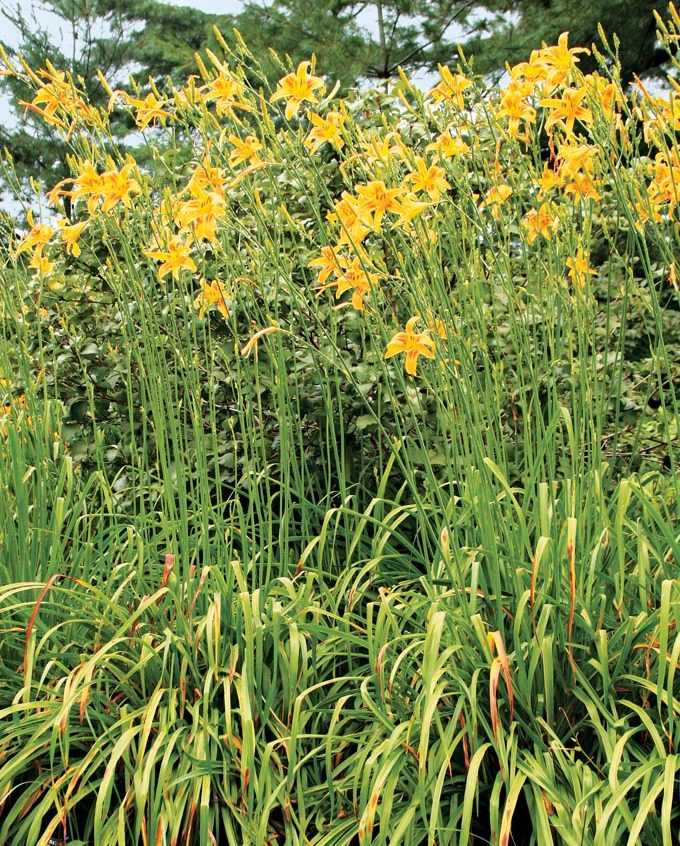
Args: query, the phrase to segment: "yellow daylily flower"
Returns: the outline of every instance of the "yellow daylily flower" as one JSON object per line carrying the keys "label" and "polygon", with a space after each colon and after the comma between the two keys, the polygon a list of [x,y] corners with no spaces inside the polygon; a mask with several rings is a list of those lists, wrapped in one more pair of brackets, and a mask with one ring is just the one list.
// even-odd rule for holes
{"label": "yellow daylily flower", "polygon": [[526,98],[531,87],[513,80],[501,93],[501,102],[500,107],[496,112],[496,118],[506,117],[508,121],[508,134],[513,137],[518,137],[520,132],[520,123],[529,124],[535,123],[536,117],[536,110],[527,102]]}
{"label": "yellow daylily flower", "polygon": [[201,291],[194,300],[193,306],[198,310],[199,318],[203,318],[206,312],[214,306],[226,321],[229,313],[229,309],[227,303],[228,293],[223,284],[217,280],[209,282],[204,279],[201,282]]}
{"label": "yellow daylily flower", "polygon": [[559,225],[559,218],[555,215],[554,206],[549,202],[545,202],[537,209],[530,209],[524,217],[522,223],[528,231],[528,241],[531,246],[539,235],[539,234],[549,240]]}
{"label": "yellow daylily flower", "polygon": [[458,136],[453,136],[448,133],[443,133],[433,142],[426,146],[426,151],[436,151],[446,158],[451,158],[469,152],[469,145],[463,139]]}
{"label": "yellow daylily flower", "polygon": [[575,121],[590,125],[593,121],[592,111],[580,104],[588,92],[585,88],[565,88],[560,98],[546,98],[539,101],[539,105],[550,110],[545,126],[547,131],[557,123],[563,124],[568,135],[572,135]]}
{"label": "yellow daylily flower", "polygon": [[350,243],[355,245],[361,243],[371,230],[366,226],[360,212],[358,201],[347,192],[343,192],[340,200],[334,205],[334,211],[327,213],[327,220],[331,223],[338,223],[341,228],[339,239],[340,244]]}
{"label": "yellow daylily flower", "polygon": [[177,225],[181,234],[189,236],[198,241],[206,240],[214,244],[217,239],[217,223],[225,218],[226,214],[223,197],[213,192],[203,192],[179,205],[174,214],[174,221]]}
{"label": "yellow daylily flower", "polygon": [[343,267],[340,258],[335,248],[327,245],[321,248],[321,255],[309,261],[308,266],[314,268],[319,268],[319,274],[318,281],[323,285],[332,274],[339,275],[343,272]]}
{"label": "yellow daylily flower", "polygon": [[313,155],[324,143],[330,143],[337,149],[343,148],[345,142],[342,136],[342,130],[345,119],[344,115],[338,112],[329,112],[324,118],[312,112],[308,112],[307,116],[313,125],[304,142],[305,145]]}
{"label": "yellow daylily flower", "polygon": [[563,185],[563,179],[561,174],[558,170],[554,170],[546,163],[544,163],[543,170],[541,177],[536,180],[536,184],[539,186],[540,190],[538,194],[538,198],[541,199],[550,191],[558,188]]}
{"label": "yellow daylily flower", "polygon": [[403,193],[401,188],[388,189],[383,181],[377,180],[357,187],[357,193],[359,197],[358,205],[359,213],[367,216],[374,230],[380,231],[382,218],[385,212],[389,211],[398,214],[400,210],[399,202],[397,198],[399,194]]}
{"label": "yellow daylily flower", "polygon": [[435,356],[435,344],[428,332],[415,333],[414,328],[419,319],[417,315],[408,320],[404,331],[396,333],[388,344],[384,356],[385,360],[400,353],[406,353],[405,370],[411,376],[416,376],[418,357],[422,355],[426,358],[433,360]]}
{"label": "yellow daylily flower", "polygon": [[254,164],[261,162],[259,152],[263,146],[257,137],[252,134],[243,139],[233,134],[229,136],[229,141],[234,147],[229,156],[228,163],[230,167],[234,168],[245,161]]}
{"label": "yellow daylily flower", "polygon": [[440,167],[434,164],[428,165],[421,156],[416,156],[416,170],[408,174],[405,178],[405,183],[410,183],[414,192],[425,191],[433,202],[438,202],[442,193],[451,188],[450,184],[445,178],[445,171]]}
{"label": "yellow daylily flower", "polygon": [[137,175],[137,163],[133,160],[129,160],[120,170],[113,168],[101,174],[101,195],[103,199],[101,210],[106,213],[120,203],[127,207],[131,205],[131,195],[141,193],[141,186],[133,174]]}
{"label": "yellow daylily flower", "polygon": [[490,188],[480,206],[480,209],[489,208],[494,220],[498,220],[500,216],[500,206],[513,194],[513,189],[506,183],[500,183]]}
{"label": "yellow daylily flower", "polygon": [[575,258],[568,257],[566,263],[571,281],[579,287],[583,287],[586,282],[588,277],[596,274],[596,270],[589,266],[588,255],[584,251],[582,247],[578,247]]}
{"label": "yellow daylily flower", "polygon": [[69,224],[68,219],[62,218],[58,220],[58,224],[60,231],[60,237],[66,248],[66,251],[76,258],[81,254],[81,249],[78,243],[80,237],[88,222],[82,222],[74,224]]}
{"label": "yellow daylily flower", "polygon": [[378,274],[366,270],[359,258],[355,256],[350,263],[345,262],[339,273],[335,271],[336,279],[320,287],[318,292],[334,287],[336,288],[335,299],[340,299],[345,292],[352,291],[351,306],[360,311],[364,308],[363,298],[370,292],[372,287],[378,283]]}
{"label": "yellow daylily flower", "polygon": [[147,251],[146,255],[155,260],[162,262],[158,270],[158,275],[161,282],[168,273],[172,275],[173,279],[178,279],[181,269],[186,269],[193,273],[197,271],[197,267],[190,255],[190,246],[177,238],[173,238],[169,242],[166,250],[155,250]]}
{"label": "yellow daylily flower", "polygon": [[589,54],[590,50],[586,48],[568,48],[568,32],[562,32],[559,37],[557,45],[542,48],[539,52],[539,61],[547,71],[546,81],[549,87],[554,87],[565,81],[580,60],[575,56],[579,53]]}
{"label": "yellow daylily flower", "polygon": [[413,219],[428,208],[432,207],[433,203],[419,200],[416,195],[412,193],[408,193],[400,199],[399,208],[399,215],[395,223],[396,226],[402,226],[409,228]]}
{"label": "yellow daylily flower", "polygon": [[34,248],[38,251],[52,239],[57,230],[48,224],[40,223],[35,223],[33,212],[29,209],[26,216],[30,229],[29,233],[22,239],[16,251],[17,255]]}
{"label": "yellow daylily flower", "polygon": [[288,74],[279,81],[277,88],[270,98],[270,102],[274,102],[282,98],[286,99],[285,118],[289,120],[296,115],[300,105],[304,100],[313,103],[318,103],[314,93],[317,89],[326,90],[323,80],[319,77],[314,76],[309,73],[311,62],[306,60],[300,63],[296,71]]}
{"label": "yellow daylily flower", "polygon": [[163,123],[169,118],[173,118],[173,114],[165,108],[165,103],[157,97],[154,92],[149,92],[143,99],[135,98],[126,92],[118,89],[112,92],[109,102],[109,112],[113,107],[113,103],[116,97],[121,97],[129,105],[135,109],[135,120],[137,127],[143,130],[147,128],[150,124]]}
{"label": "yellow daylily flower", "polygon": [[206,192],[216,194],[223,198],[225,196],[227,179],[225,172],[222,168],[212,165],[207,155],[203,160],[195,169],[191,176],[187,185],[187,190],[192,196],[197,197],[201,196]]}
{"label": "yellow daylily flower", "polygon": [[245,85],[241,80],[233,76],[226,67],[220,66],[220,74],[200,88],[203,98],[207,102],[214,102],[217,114],[221,116],[225,115],[236,120],[236,116],[233,110],[237,108],[245,111],[252,111],[251,107],[241,99],[245,91]]}
{"label": "yellow daylily flower", "polygon": [[463,92],[472,85],[472,81],[462,74],[453,74],[447,66],[439,64],[438,68],[442,78],[440,82],[429,91],[429,97],[437,104],[446,101],[454,102],[461,110],[465,107]]}
{"label": "yellow daylily flower", "polygon": [[36,276],[46,276],[52,272],[54,268],[54,265],[48,257],[42,254],[41,250],[37,249],[34,253],[28,266],[31,269],[35,271]]}

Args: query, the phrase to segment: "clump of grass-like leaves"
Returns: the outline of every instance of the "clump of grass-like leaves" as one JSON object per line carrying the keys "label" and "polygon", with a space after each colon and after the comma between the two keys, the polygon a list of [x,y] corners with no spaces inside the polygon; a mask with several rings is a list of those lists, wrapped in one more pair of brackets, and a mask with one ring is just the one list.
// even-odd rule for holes
{"label": "clump of grass-like leaves", "polygon": [[[677,98],[622,91],[612,58],[602,57],[600,74],[583,75],[566,35],[514,68],[505,88],[486,92],[463,63],[425,95],[403,78],[392,90],[343,98],[305,61],[271,86],[240,39],[203,59],[187,84],[148,95],[111,90],[111,107],[130,109],[146,141],[142,156],[114,147],[106,114],[88,105],[72,81],[51,68],[8,67],[28,86],[27,98],[70,143],[72,179],[52,187],[4,249],[0,354],[0,843],[44,846],[54,837],[76,844],[315,844],[660,844],[670,846],[679,823],[675,793],[679,723],[678,360]],[[680,33],[680,18],[672,5],[658,37],[671,46]]]}

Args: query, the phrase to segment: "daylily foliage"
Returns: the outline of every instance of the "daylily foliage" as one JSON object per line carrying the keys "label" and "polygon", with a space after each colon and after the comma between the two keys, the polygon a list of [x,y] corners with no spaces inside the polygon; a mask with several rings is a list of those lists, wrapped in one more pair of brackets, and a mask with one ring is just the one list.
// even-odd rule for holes
{"label": "daylily foliage", "polygon": [[[678,273],[679,85],[671,79],[666,95],[619,85],[614,59],[601,56],[599,72],[581,72],[589,47],[571,45],[567,32],[508,69],[501,86],[490,87],[462,56],[443,66],[432,90],[422,92],[403,74],[388,90],[341,93],[312,57],[296,64],[273,55],[281,77],[270,82],[236,32],[232,48],[221,36],[183,84],[154,85],[146,95],[107,86],[109,109],[91,108],[76,81],[54,66],[10,68],[33,85],[25,106],[70,144],[70,177],[36,190],[36,207],[8,233],[0,329],[0,842],[20,846],[68,837],[100,846],[171,844],[231,846],[508,843],[670,846],[677,826],[679,605],[677,520],[680,497]],[[141,130],[144,157],[116,145],[109,128],[121,111]],[[658,21],[660,42],[672,49],[680,37],[680,15],[671,6],[669,22]]]}

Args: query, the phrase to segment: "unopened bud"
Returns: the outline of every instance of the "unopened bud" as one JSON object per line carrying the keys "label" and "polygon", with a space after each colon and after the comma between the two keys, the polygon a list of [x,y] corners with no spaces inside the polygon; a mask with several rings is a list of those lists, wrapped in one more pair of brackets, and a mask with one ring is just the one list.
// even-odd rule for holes
{"label": "unopened bud", "polygon": [[450,546],[449,533],[448,529],[445,525],[442,529],[440,539],[441,548],[444,558],[448,560],[450,557]]}

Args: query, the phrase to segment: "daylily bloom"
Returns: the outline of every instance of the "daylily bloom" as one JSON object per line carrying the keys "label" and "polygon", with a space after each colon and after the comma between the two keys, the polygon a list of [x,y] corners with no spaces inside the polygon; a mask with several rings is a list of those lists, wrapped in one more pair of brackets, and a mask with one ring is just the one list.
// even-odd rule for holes
{"label": "daylily bloom", "polygon": [[[122,201],[124,206],[129,207],[131,202],[131,195],[141,193],[141,186],[137,180],[132,174],[138,175],[136,162],[129,158],[125,165],[119,170],[112,165],[111,169],[101,174],[98,173],[93,163],[89,161],[82,162],[80,172],[75,178],[63,180],[55,186],[48,194],[49,202],[54,202],[58,196],[70,196],[73,202],[83,197],[87,197],[87,208],[90,215],[95,213],[99,200],[104,199],[101,208],[103,212],[108,212]],[[74,187],[70,191],[64,190],[63,186],[70,181]]]}
{"label": "daylily bloom", "polygon": [[433,164],[428,166],[422,157],[416,156],[416,170],[412,172],[405,177],[405,182],[410,182],[414,191],[417,192],[422,190],[426,191],[428,195],[433,202],[438,202],[442,193],[450,188],[450,184],[445,178],[445,171],[440,167]]}
{"label": "daylily bloom", "polygon": [[[87,197],[88,214],[94,214],[96,207],[101,195],[103,185],[101,176],[92,161],[86,160],[80,163],[80,170],[76,177],[62,180],[58,183],[48,192],[47,196],[50,203],[55,203],[59,196],[69,196],[74,203],[82,197]],[[69,183],[73,184],[71,190],[66,190],[64,186]]]}
{"label": "daylily bloom", "polygon": [[300,63],[296,71],[287,75],[280,80],[277,88],[270,98],[271,103],[282,98],[287,100],[285,111],[285,116],[288,121],[296,114],[301,103],[305,101],[314,103],[318,102],[314,94],[317,89],[325,89],[324,82],[320,77],[309,75],[310,62],[306,60]]}
{"label": "daylily bloom", "polygon": [[438,66],[442,79],[440,82],[429,91],[429,96],[438,104],[446,100],[455,102],[461,110],[465,107],[463,92],[472,85],[472,81],[462,74],[458,74],[454,75],[448,67],[440,64]]}
{"label": "daylily bloom", "polygon": [[508,117],[508,133],[513,137],[518,137],[520,129],[520,123],[531,124],[535,122],[537,111],[526,101],[526,97],[530,90],[526,83],[520,83],[513,80],[501,93],[501,106],[496,112],[497,118]]}
{"label": "daylily bloom", "polygon": [[203,318],[207,310],[215,306],[217,310],[226,321],[229,311],[227,304],[227,299],[228,295],[222,283],[217,280],[209,282],[204,279],[201,282],[202,289],[195,299],[193,304],[198,311],[200,318]]}
{"label": "daylily bloom", "polygon": [[533,88],[540,83],[545,82],[550,72],[550,67],[545,64],[541,59],[541,50],[533,50],[530,55],[529,62],[522,62],[510,68],[510,75],[512,80],[522,79]]}
{"label": "daylily bloom", "polygon": [[130,174],[137,173],[137,163],[130,159],[120,170],[113,168],[101,175],[101,194],[103,201],[101,208],[105,214],[121,202],[124,206],[129,207],[131,203],[131,195],[141,193],[140,183]]}
{"label": "daylily bloom", "polygon": [[[73,132],[80,121],[91,126],[102,126],[103,122],[99,110],[87,103],[82,93],[74,85],[71,77],[64,72],[56,70],[47,59],[45,68],[31,74],[32,80],[40,85],[39,89],[32,102],[20,100],[19,104],[39,115],[48,123],[62,130],[67,130],[67,142],[71,137]],[[48,80],[44,84],[41,80]],[[61,115],[69,119],[64,120]]]}
{"label": "daylily bloom", "polygon": [[81,254],[81,248],[77,242],[86,226],[87,222],[82,222],[74,224],[69,224],[66,218],[62,218],[58,220],[58,225],[60,229],[60,237],[66,248],[66,251],[76,258]]}
{"label": "daylily bloom", "polygon": [[[592,100],[597,101],[606,116],[612,119],[623,102],[622,90],[613,82],[604,78],[599,73],[595,72],[584,77],[584,84],[589,92]],[[680,120],[675,128],[680,130]]]}
{"label": "daylily bloom", "polygon": [[569,276],[573,283],[581,287],[586,283],[588,276],[596,274],[595,270],[589,266],[588,257],[584,252],[582,247],[578,247],[575,258],[567,257],[566,264],[569,269]]}
{"label": "daylily bloom", "polygon": [[438,137],[436,141],[426,146],[426,151],[436,151],[446,158],[451,158],[469,152],[469,145],[463,139],[458,136],[453,136],[448,133],[443,133]]}
{"label": "daylily bloom", "polygon": [[47,60],[45,69],[40,69],[33,77],[36,82],[42,79],[47,81],[40,84],[40,88],[31,102],[20,100],[19,104],[38,114],[48,123],[57,127],[64,127],[64,122],[57,113],[61,112],[71,120],[70,131],[74,129],[78,119],[81,118],[92,124],[99,122],[97,110],[87,104],[69,76],[65,72],[56,70],[54,66]]}
{"label": "daylily bloom", "polygon": [[561,187],[563,183],[563,180],[560,172],[552,169],[546,162],[543,167],[542,176],[536,180],[536,183],[540,188],[537,198],[541,199],[551,190]]}
{"label": "daylily bloom", "polygon": [[430,202],[420,201],[414,193],[409,193],[401,197],[399,204],[399,215],[395,223],[396,226],[403,226],[408,228],[414,218],[426,209],[431,207],[434,203]]}
{"label": "daylily bloom", "polygon": [[336,300],[348,291],[352,291],[351,304],[356,310],[364,310],[363,299],[378,282],[378,275],[364,269],[359,258],[355,257],[348,265],[341,269],[341,273],[335,274],[337,278],[318,289],[320,292],[332,287],[336,287]]}
{"label": "daylily bloom", "polygon": [[578,173],[582,172],[589,175],[593,173],[595,162],[599,152],[596,146],[568,141],[560,145],[558,153],[559,170],[563,180],[574,178]]}
{"label": "daylily bloom", "polygon": [[255,135],[249,135],[243,140],[233,134],[228,137],[230,142],[234,147],[228,159],[228,164],[233,168],[244,162],[250,162],[254,164],[261,162],[259,152],[262,148],[262,144]]}
{"label": "daylily bloom", "polygon": [[654,165],[654,176],[648,187],[648,199],[657,211],[663,206],[667,204],[668,215],[673,213],[678,202],[678,185],[680,185],[680,155],[671,149],[668,153],[661,152],[656,155]]}
{"label": "daylily bloom", "polygon": [[569,76],[579,60],[575,55],[582,52],[587,54],[591,52],[586,48],[568,48],[568,32],[564,32],[559,36],[557,45],[549,47],[545,45],[539,50],[532,51],[528,62],[522,62],[510,69],[512,79],[522,78],[533,86],[543,82],[550,91],[565,81]]}
{"label": "daylily bloom", "polygon": [[340,244],[350,243],[355,245],[361,243],[371,230],[366,226],[361,216],[358,206],[358,201],[347,192],[343,192],[340,201],[335,204],[333,212],[327,213],[327,220],[331,223],[338,223],[341,227],[339,239]]}
{"label": "daylily bloom", "polygon": [[596,189],[590,177],[584,173],[578,173],[573,178],[563,189],[565,196],[572,196],[577,203],[581,199],[591,199],[596,202],[600,200],[600,194]]}
{"label": "daylily bloom", "polygon": [[524,217],[522,222],[528,231],[528,241],[531,246],[534,242],[539,234],[549,240],[559,225],[559,218],[555,215],[553,207],[551,203],[547,202],[541,205],[538,209],[530,209]]}
{"label": "daylily bloom", "polygon": [[34,248],[39,252],[45,244],[49,242],[57,231],[53,227],[48,224],[40,223],[36,224],[33,215],[32,210],[29,209],[27,213],[27,221],[31,228],[29,232],[20,243],[17,249],[17,255]]}
{"label": "daylily bloom", "polygon": [[20,104],[41,115],[46,122],[58,126],[61,122],[56,113],[60,110],[70,113],[76,99],[74,86],[67,78],[65,72],[57,71],[49,62],[46,69],[41,69],[37,72],[38,76],[48,80],[38,91],[31,103],[21,100]]}
{"label": "daylily bloom", "polygon": [[499,220],[500,212],[499,207],[512,195],[513,191],[511,187],[506,183],[500,183],[491,187],[487,193],[484,200],[480,205],[480,209],[486,208],[490,208],[492,216],[495,220]]}
{"label": "daylily bloom", "polygon": [[[389,190],[382,181],[372,181],[366,184],[357,186],[357,192],[359,199],[358,206],[360,214],[367,214],[374,230],[379,231],[384,213],[388,211],[399,213],[400,209],[397,197],[403,190],[399,188]],[[370,217],[371,213],[373,217],[371,221]]]}
{"label": "daylily bloom", "polygon": [[580,105],[587,92],[585,88],[564,88],[561,98],[546,98],[538,102],[540,105],[551,110],[545,125],[547,131],[556,123],[564,123],[568,135],[572,135],[575,121],[577,120],[585,124],[592,124],[593,118],[591,110]]}
{"label": "daylily bloom", "polygon": [[224,200],[222,196],[212,192],[204,192],[180,204],[174,215],[174,220],[183,235],[188,233],[197,241],[206,240],[213,243],[217,240],[216,228],[218,220],[224,219],[225,215]]}
{"label": "daylily bloom", "polygon": [[411,377],[416,375],[418,357],[422,355],[429,359],[435,359],[435,344],[428,332],[415,333],[414,328],[419,318],[415,316],[408,320],[404,331],[396,333],[388,344],[384,355],[385,359],[401,353],[406,353],[405,370]]}
{"label": "daylily bloom", "polygon": [[341,134],[345,118],[340,112],[329,112],[326,117],[322,117],[312,112],[308,112],[308,117],[313,125],[304,142],[312,154],[316,153],[320,146],[327,142],[339,149],[345,144]]}
{"label": "daylily bloom", "polygon": [[135,119],[137,127],[143,130],[149,126],[149,124],[158,122],[162,123],[168,118],[172,118],[173,114],[164,108],[164,103],[158,98],[154,92],[150,92],[142,99],[134,98],[126,92],[121,90],[113,91],[109,101],[109,112],[112,108],[114,99],[118,96],[122,97],[126,102],[136,110]]}
{"label": "daylily bloom", "polygon": [[319,268],[319,274],[318,281],[323,285],[332,274],[339,275],[344,271],[339,257],[335,248],[327,245],[321,248],[321,255],[309,261],[308,266],[314,268]]}
{"label": "daylily bloom", "polygon": [[547,71],[546,83],[551,87],[555,87],[564,81],[569,75],[579,60],[575,55],[579,53],[591,53],[587,48],[568,48],[568,32],[562,32],[559,37],[557,45],[548,47],[544,46],[539,52],[539,61]]}
{"label": "daylily bloom", "polygon": [[207,155],[203,161],[196,168],[192,174],[187,185],[187,190],[192,196],[197,197],[202,196],[205,192],[217,194],[221,197],[225,196],[227,178],[223,169],[212,165]]}
{"label": "daylily bloom", "polygon": [[162,263],[158,269],[159,280],[163,280],[166,275],[171,274],[174,279],[178,279],[181,269],[186,269],[193,273],[197,271],[197,267],[190,255],[190,249],[188,245],[182,242],[177,238],[172,238],[169,243],[166,250],[147,251],[146,255]]}
{"label": "daylily bloom", "polygon": [[28,266],[31,269],[35,271],[37,276],[45,276],[52,272],[54,265],[48,257],[42,254],[41,250],[37,249],[34,253]]}
{"label": "daylily bloom", "polygon": [[241,100],[245,90],[245,84],[229,72],[227,68],[222,67],[219,75],[200,89],[206,102],[214,101],[217,114],[221,116],[226,115],[235,120],[234,107],[248,112],[252,108]]}

